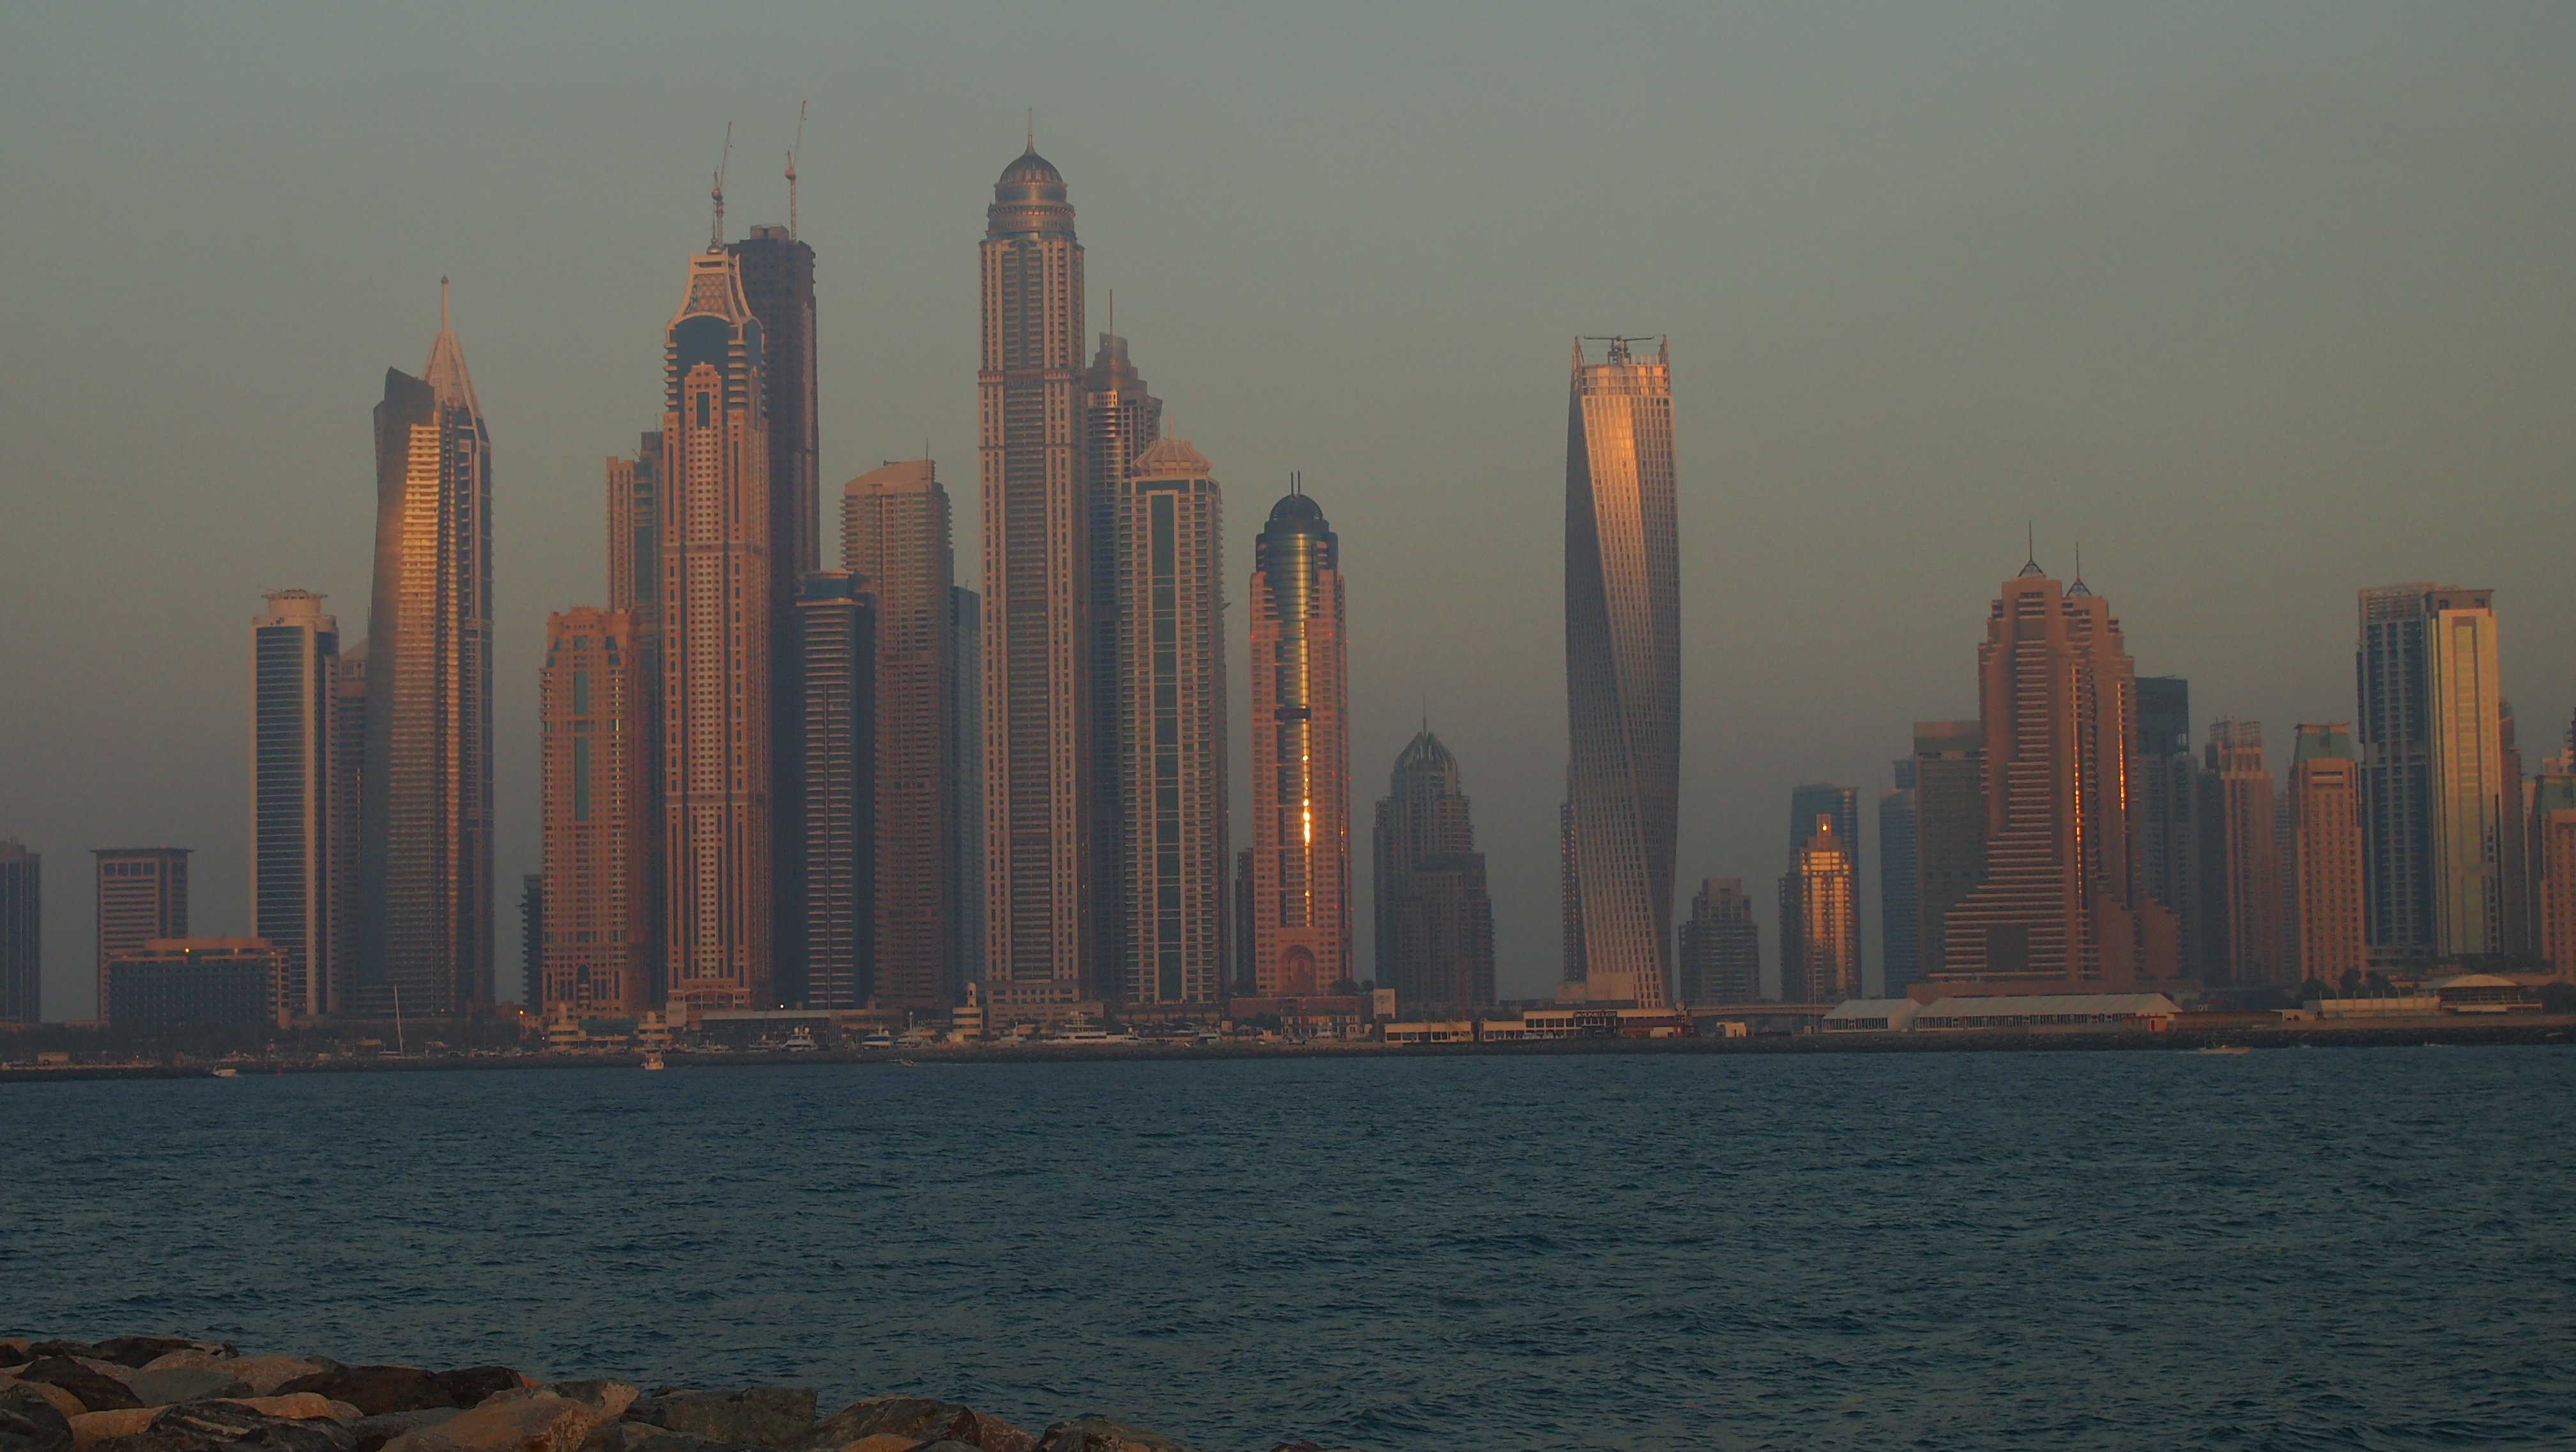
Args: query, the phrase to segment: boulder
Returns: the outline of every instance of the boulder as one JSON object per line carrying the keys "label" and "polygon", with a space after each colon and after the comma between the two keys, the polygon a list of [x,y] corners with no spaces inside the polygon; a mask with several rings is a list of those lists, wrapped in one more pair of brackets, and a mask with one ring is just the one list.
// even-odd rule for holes
{"label": "boulder", "polygon": [[87,1408],[71,1393],[48,1383],[21,1381],[10,1375],[0,1374],[0,1382],[5,1382],[5,1386],[0,1386],[0,1402],[18,1398],[31,1398],[49,1405],[60,1415],[66,1418],[86,1412]]}
{"label": "boulder", "polygon": [[0,1368],[14,1367],[33,1359],[30,1349],[33,1343],[25,1338],[0,1338]]}
{"label": "boulder", "polygon": [[203,1452],[211,1447],[241,1452],[353,1452],[354,1438],[335,1421],[327,1417],[300,1419],[273,1418],[244,1403],[218,1400],[189,1403],[158,1409],[148,1427],[132,1434],[104,1439],[92,1445],[92,1452]]}
{"label": "boulder", "polygon": [[456,1405],[456,1398],[425,1369],[394,1364],[336,1368],[297,1377],[273,1387],[272,1395],[309,1391],[353,1405],[365,1416]]}
{"label": "boulder", "polygon": [[[248,1386],[255,1395],[271,1395],[292,1381],[335,1369],[318,1359],[273,1355],[208,1360],[204,1364],[228,1372]],[[156,1361],[154,1370],[171,1358],[163,1358]],[[196,1353],[173,1353],[174,1356],[192,1356]]]}
{"label": "boulder", "polygon": [[725,1443],[768,1445],[783,1444],[815,1428],[816,1391],[809,1389],[752,1387],[727,1394],[668,1388],[636,1403],[625,1414],[632,1420]]}
{"label": "boulder", "polygon": [[27,1347],[28,1359],[34,1360],[52,1356],[84,1357],[94,1357],[97,1349],[89,1343],[59,1339],[45,1339],[29,1343]]}
{"label": "boulder", "polygon": [[952,1440],[989,1452],[1030,1452],[1037,1442],[1028,1432],[1001,1419],[958,1404],[913,1397],[883,1397],[860,1401],[841,1410],[785,1445],[781,1452],[881,1452],[866,1439],[894,1434],[922,1443]]}
{"label": "boulder", "polygon": [[547,1394],[563,1398],[582,1406],[590,1418],[592,1427],[615,1421],[632,1407],[638,1399],[638,1388],[630,1383],[601,1379],[584,1379],[551,1384],[535,1392],[502,1394],[508,1396]]}
{"label": "boulder", "polygon": [[84,1413],[138,1407],[143,1405],[123,1382],[95,1369],[84,1362],[65,1355],[48,1355],[17,1368],[15,1373],[22,1381],[46,1383],[60,1388],[80,1401]]}
{"label": "boulder", "polygon": [[219,1398],[252,1396],[251,1388],[229,1372],[210,1367],[167,1367],[158,1370],[148,1369],[135,1372],[126,1382],[129,1391],[144,1406],[155,1407],[190,1401]]}
{"label": "boulder", "polygon": [[0,1452],[70,1452],[76,1443],[66,1414],[34,1388],[15,1386],[0,1389]]}
{"label": "boulder", "polygon": [[272,1419],[299,1420],[326,1418],[345,1424],[355,1423],[363,1416],[355,1405],[330,1399],[310,1391],[263,1397],[247,1396],[224,1398],[234,1404],[244,1406]]}
{"label": "boulder", "polygon": [[407,1433],[448,1420],[460,1414],[458,1408],[431,1408],[414,1411],[363,1417],[348,1424],[356,1444],[353,1452],[377,1452],[387,1443]]}
{"label": "boulder", "polygon": [[723,1443],[694,1433],[672,1430],[647,1423],[632,1421],[615,1421],[596,1426],[583,1444],[582,1452],[767,1452],[755,1445]]}
{"label": "boulder", "polygon": [[430,1425],[417,1428],[384,1444],[383,1452],[578,1452],[594,1425],[590,1409],[576,1401],[541,1391],[522,1395],[504,1395]]}
{"label": "boulder", "polygon": [[529,1389],[536,1384],[513,1368],[498,1366],[478,1366],[438,1372],[433,1377],[448,1392],[456,1407],[471,1408],[500,1391]]}
{"label": "boulder", "polygon": [[1187,1447],[1159,1434],[1095,1415],[1049,1425],[1037,1445],[1038,1452],[1192,1452]]}
{"label": "boulder", "polygon": [[76,1447],[85,1448],[105,1439],[131,1436],[145,1430],[159,1414],[160,1407],[136,1407],[90,1412],[70,1418],[69,1423]]}
{"label": "boulder", "polygon": [[96,1343],[92,1354],[99,1359],[138,1369],[144,1368],[160,1357],[175,1352],[191,1350],[229,1356],[235,1354],[235,1349],[224,1343],[199,1341],[190,1338],[135,1336],[114,1337]]}

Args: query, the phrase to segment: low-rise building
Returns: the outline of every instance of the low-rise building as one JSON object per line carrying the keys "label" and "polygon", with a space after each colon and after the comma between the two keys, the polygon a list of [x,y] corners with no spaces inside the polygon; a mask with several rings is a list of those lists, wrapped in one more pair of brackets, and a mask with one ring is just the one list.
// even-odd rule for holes
{"label": "low-rise building", "polygon": [[2436,981],[2425,985],[2435,991],[2442,1011],[2454,1013],[2538,1012],[2542,1006],[2537,994],[2515,979],[2492,974],[2466,974]]}
{"label": "low-rise building", "polygon": [[2170,1030],[2180,1009],[2172,999],[2162,994],[2085,994],[2077,995],[2022,995],[1943,998],[1919,1008],[1910,1023],[1913,1030],[2108,1027],[2160,1032]]}
{"label": "low-rise building", "polygon": [[1384,1041],[1391,1044],[1439,1044],[1476,1042],[1478,1025],[1472,1020],[1442,1020],[1438,1021],[1395,1021],[1384,1024]]}
{"label": "low-rise building", "polygon": [[285,1028],[288,1023],[284,954],[263,937],[149,939],[140,947],[111,952],[105,966],[107,1000],[102,1017],[119,1029],[156,1033],[182,1028]]}
{"label": "low-rise building", "polygon": [[2304,1009],[2317,1019],[2431,1017],[2441,1011],[2442,1003],[2438,994],[2413,994],[2373,997],[2332,997],[2307,1001]]}
{"label": "low-rise building", "polygon": [[1820,1026],[1824,1032],[1878,1031],[1902,1031],[1910,1028],[1922,1007],[1909,998],[1855,999],[1843,1002],[1823,1016]]}

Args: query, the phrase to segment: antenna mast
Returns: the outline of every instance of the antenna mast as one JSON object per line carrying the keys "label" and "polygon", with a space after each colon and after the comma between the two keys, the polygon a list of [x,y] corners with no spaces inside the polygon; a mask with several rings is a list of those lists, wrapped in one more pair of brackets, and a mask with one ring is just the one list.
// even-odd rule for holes
{"label": "antenna mast", "polygon": [[713,207],[713,224],[709,252],[721,250],[723,242],[724,193],[723,188],[725,174],[729,166],[731,123],[727,122],[719,168],[714,174],[711,192]]}
{"label": "antenna mast", "polygon": [[791,241],[797,240],[798,231],[797,186],[797,155],[801,147],[801,136],[806,117],[806,102],[800,101],[799,117],[794,141],[788,153],[785,174],[788,187],[789,207],[789,236]]}

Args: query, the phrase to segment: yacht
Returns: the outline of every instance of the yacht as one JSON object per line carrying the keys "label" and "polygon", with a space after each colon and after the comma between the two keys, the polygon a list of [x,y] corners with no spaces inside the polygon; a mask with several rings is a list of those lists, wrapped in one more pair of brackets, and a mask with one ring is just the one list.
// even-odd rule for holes
{"label": "yacht", "polygon": [[645,1056],[641,1068],[650,1071],[663,1071],[666,1067],[663,1055],[658,1051],[648,1051]]}

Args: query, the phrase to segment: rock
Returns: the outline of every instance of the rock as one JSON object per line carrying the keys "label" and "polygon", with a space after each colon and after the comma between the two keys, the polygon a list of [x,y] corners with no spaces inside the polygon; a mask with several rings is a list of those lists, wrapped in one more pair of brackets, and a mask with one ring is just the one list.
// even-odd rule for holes
{"label": "rock", "polygon": [[615,1421],[634,1405],[638,1397],[638,1388],[630,1383],[599,1379],[585,1379],[552,1384],[526,1395],[549,1394],[580,1404],[589,1415],[593,1427]]}
{"label": "rock", "polygon": [[232,1452],[352,1452],[354,1438],[336,1422],[328,1418],[289,1419],[268,1417],[247,1404],[229,1401],[202,1401],[159,1409],[147,1428],[130,1435],[104,1439],[92,1445],[91,1452],[204,1452],[213,1447]]}
{"label": "rock", "polygon": [[57,1413],[65,1418],[85,1413],[88,1409],[71,1393],[48,1383],[17,1380],[13,1376],[8,1379],[5,1390],[0,1390],[0,1405],[17,1398],[31,1398],[51,1406]]}
{"label": "rock", "polygon": [[0,1390],[0,1452],[68,1452],[76,1445],[67,1415],[42,1393],[31,1386],[14,1385]]}
{"label": "rock", "polygon": [[220,1355],[234,1355],[236,1350],[227,1344],[172,1337],[126,1336],[112,1338],[96,1343],[93,1354],[96,1358],[139,1369],[147,1367],[158,1358],[175,1352],[192,1350]]}
{"label": "rock", "polygon": [[56,1339],[33,1341],[27,1345],[28,1359],[33,1360],[54,1356],[83,1357],[94,1357],[97,1349],[89,1343]]}
{"label": "rock", "polygon": [[298,1392],[265,1397],[233,1397],[224,1399],[234,1404],[247,1407],[271,1419],[298,1420],[325,1418],[345,1424],[356,1423],[362,1415],[357,1407],[349,1403],[333,1400],[311,1392]]}
{"label": "rock", "polygon": [[144,1406],[155,1407],[196,1400],[251,1396],[251,1388],[229,1372],[209,1367],[170,1367],[157,1370],[148,1369],[135,1372],[126,1382],[129,1391]]}
{"label": "rock", "polygon": [[809,1389],[755,1387],[727,1394],[669,1389],[635,1403],[626,1415],[632,1420],[725,1443],[768,1445],[783,1444],[815,1428],[816,1391]]}
{"label": "rock", "polygon": [[1038,1452],[1192,1452],[1188,1448],[1156,1433],[1095,1415],[1050,1425],[1037,1444]]}
{"label": "rock", "polygon": [[[247,1385],[255,1395],[271,1395],[292,1381],[336,1369],[317,1359],[272,1355],[209,1360],[206,1364],[226,1371]],[[173,1353],[177,1356],[189,1356],[195,1353]]]}
{"label": "rock", "polygon": [[768,1452],[754,1445],[724,1443],[693,1433],[672,1430],[647,1423],[632,1421],[615,1421],[596,1426],[584,1442],[582,1452]]}
{"label": "rock", "polygon": [[90,1412],[70,1418],[69,1423],[76,1447],[85,1448],[108,1438],[132,1436],[145,1430],[160,1413],[160,1407],[136,1407]]}
{"label": "rock", "polygon": [[1015,1425],[960,1405],[922,1398],[884,1397],[853,1403],[782,1446],[781,1452],[882,1452],[879,1447],[867,1444],[867,1439],[893,1434],[921,1443],[952,1440],[989,1452],[1031,1452],[1037,1439]]}
{"label": "rock", "polygon": [[456,1399],[429,1372],[417,1367],[389,1365],[336,1368],[294,1378],[272,1388],[275,1395],[309,1391],[356,1406],[364,1416],[456,1405]]}
{"label": "rock", "polygon": [[456,1407],[471,1408],[500,1391],[530,1389],[536,1384],[513,1368],[498,1366],[479,1366],[438,1372],[433,1377],[448,1392]]}
{"label": "rock", "polygon": [[384,1444],[383,1452],[577,1452],[594,1426],[589,1408],[576,1401],[541,1391],[523,1395],[505,1395],[436,1423],[415,1429]]}
{"label": "rock", "polygon": [[356,1443],[354,1452],[377,1452],[387,1443],[407,1433],[451,1419],[461,1413],[458,1408],[431,1408],[414,1411],[363,1417],[348,1424]]}
{"label": "rock", "polygon": [[0,1338],[0,1368],[16,1367],[34,1358],[29,1349],[33,1343],[25,1338]]}
{"label": "rock", "polygon": [[42,1382],[59,1387],[80,1401],[84,1413],[138,1407],[142,1404],[123,1383],[67,1355],[48,1355],[15,1369],[21,1381]]}

